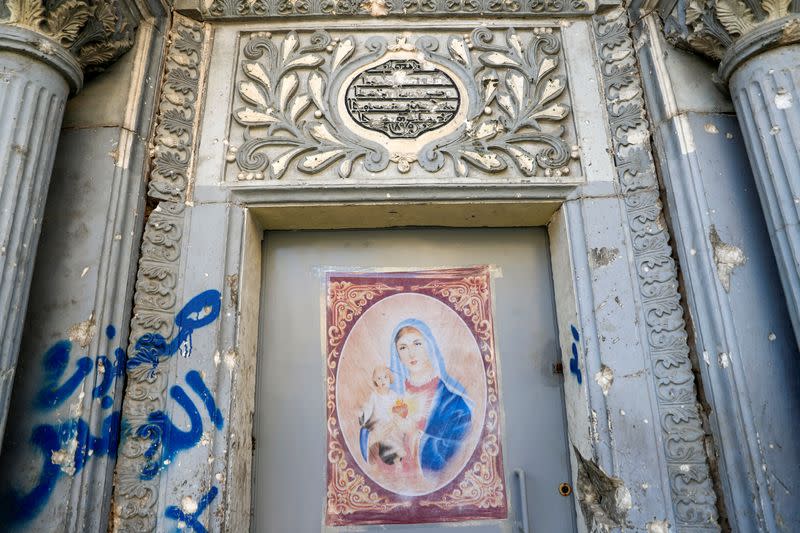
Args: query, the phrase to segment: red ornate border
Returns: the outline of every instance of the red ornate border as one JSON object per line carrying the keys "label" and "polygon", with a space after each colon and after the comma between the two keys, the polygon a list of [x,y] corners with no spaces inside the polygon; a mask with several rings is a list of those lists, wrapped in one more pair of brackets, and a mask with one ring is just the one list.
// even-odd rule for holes
{"label": "red ornate border", "polygon": [[[333,526],[376,524],[411,524],[507,518],[508,510],[500,434],[500,410],[492,316],[490,274],[488,266],[409,272],[327,273],[326,326],[326,369],[328,444],[326,525]],[[357,320],[365,311],[386,297],[405,292],[424,294],[437,299],[452,309],[463,318],[480,347],[487,379],[487,399],[485,423],[478,445],[462,471],[454,480],[433,493],[414,498],[399,495],[386,490],[376,484],[362,471],[349,451],[339,427],[335,398],[336,372],[343,344]]]}

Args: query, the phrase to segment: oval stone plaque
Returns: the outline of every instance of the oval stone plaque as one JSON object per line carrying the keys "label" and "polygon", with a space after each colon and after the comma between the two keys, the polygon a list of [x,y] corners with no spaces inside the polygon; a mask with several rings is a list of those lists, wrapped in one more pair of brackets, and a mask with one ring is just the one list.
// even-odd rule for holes
{"label": "oval stone plaque", "polygon": [[453,80],[444,72],[427,63],[423,64],[415,59],[390,59],[359,74],[350,83],[345,96],[346,109],[351,118],[362,127],[385,134],[391,138],[415,139],[427,132],[440,128],[453,120],[460,105],[460,94]]}

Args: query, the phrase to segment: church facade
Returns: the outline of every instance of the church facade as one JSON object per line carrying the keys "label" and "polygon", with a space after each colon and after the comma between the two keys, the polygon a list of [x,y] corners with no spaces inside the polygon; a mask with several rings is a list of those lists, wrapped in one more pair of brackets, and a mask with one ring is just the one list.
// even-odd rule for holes
{"label": "church facade", "polygon": [[452,524],[477,533],[520,531],[776,532],[797,530],[800,517],[792,496],[800,489],[800,446],[794,418],[799,406],[800,257],[800,129],[800,7],[790,0],[633,1],[569,0],[0,0],[0,358],[3,527],[23,531],[378,531],[437,531]]}

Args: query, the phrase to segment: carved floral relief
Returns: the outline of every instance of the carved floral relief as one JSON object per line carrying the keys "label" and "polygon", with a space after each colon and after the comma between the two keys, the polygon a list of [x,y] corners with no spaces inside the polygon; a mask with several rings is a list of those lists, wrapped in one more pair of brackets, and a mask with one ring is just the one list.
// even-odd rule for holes
{"label": "carved floral relief", "polygon": [[206,18],[226,18],[255,17],[262,18],[288,16],[366,16],[381,17],[391,15],[474,15],[478,14],[531,15],[556,13],[561,14],[584,14],[592,11],[593,7],[587,0],[213,0],[205,14]]}
{"label": "carved floral relief", "polygon": [[58,2],[49,2],[41,0],[0,0],[0,24],[8,24],[23,27],[37,32],[50,38],[72,54],[87,72],[98,70],[111,63],[132,47],[138,21],[122,1],[114,0],[109,1],[91,0],[65,0]]}
{"label": "carved floral relief", "polygon": [[355,34],[343,35],[322,31],[259,32],[243,36],[228,142],[227,175],[230,180],[305,179],[315,175],[346,178],[353,174],[375,176],[385,171],[396,176],[417,169],[415,176],[439,173],[461,177],[499,174],[553,181],[580,171],[560,34],[551,28],[493,30],[479,27],[469,33],[436,36],[401,33],[388,36]]}

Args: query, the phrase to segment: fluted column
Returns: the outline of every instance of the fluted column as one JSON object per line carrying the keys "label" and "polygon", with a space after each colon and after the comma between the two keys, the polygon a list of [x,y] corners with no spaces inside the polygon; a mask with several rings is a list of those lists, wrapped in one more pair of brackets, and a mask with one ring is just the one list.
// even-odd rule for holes
{"label": "fluted column", "polygon": [[730,77],[729,86],[744,137],[777,262],[792,321],[796,335],[800,333],[800,46],[796,44],[767,50],[742,63]]}
{"label": "fluted column", "polygon": [[25,28],[0,25],[0,436],[4,430],[19,345],[43,211],[66,100],[70,91],[80,89],[83,77],[80,65],[69,53],[46,38]]}
{"label": "fluted column", "polygon": [[[800,94],[800,0],[707,0],[703,2],[679,2],[673,6],[665,21],[665,32],[669,41],[719,61],[718,82],[730,90],[749,156],[777,263],[795,335],[800,346]],[[662,0],[665,7],[669,0]]]}
{"label": "fluted column", "polygon": [[43,0],[0,0],[0,440],[3,435],[17,360],[41,222],[67,97],[81,88],[85,71],[97,70],[114,61],[131,47],[138,20],[137,12],[119,0],[72,0],[68,2],[47,2]]}

